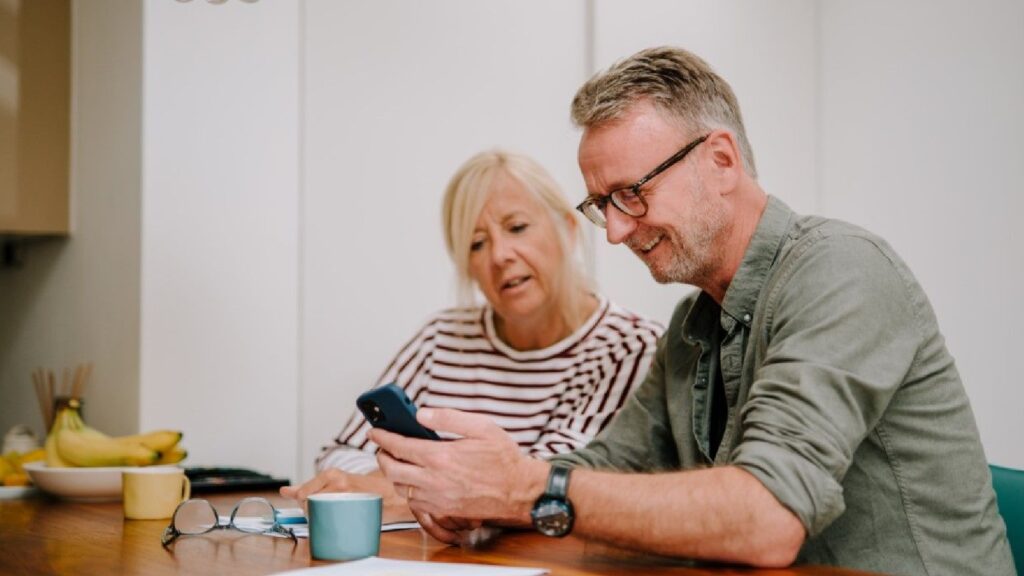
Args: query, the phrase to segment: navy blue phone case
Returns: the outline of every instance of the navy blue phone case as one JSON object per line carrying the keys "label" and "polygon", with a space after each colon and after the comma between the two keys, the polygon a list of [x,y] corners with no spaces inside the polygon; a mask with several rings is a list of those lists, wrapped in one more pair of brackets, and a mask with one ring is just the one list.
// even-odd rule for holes
{"label": "navy blue phone case", "polygon": [[357,399],[357,406],[372,426],[378,427],[404,436],[432,440],[440,440],[439,436],[433,431],[421,425],[416,419],[417,408],[400,387],[392,383],[362,393]]}

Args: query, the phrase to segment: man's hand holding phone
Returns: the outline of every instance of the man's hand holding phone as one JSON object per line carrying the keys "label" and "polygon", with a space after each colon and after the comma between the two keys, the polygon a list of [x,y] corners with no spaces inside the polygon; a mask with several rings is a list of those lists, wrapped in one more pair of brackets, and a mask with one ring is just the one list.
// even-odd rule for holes
{"label": "man's hand holding phone", "polygon": [[423,409],[416,415],[424,426],[454,435],[458,439],[442,442],[430,442],[398,435],[379,428],[370,431],[369,438],[382,448],[377,457],[381,471],[396,485],[397,492],[407,496],[409,505],[427,531],[443,542],[461,543],[463,528],[479,525],[480,520],[487,519],[511,526],[528,525],[534,500],[544,491],[549,465],[545,462],[531,458],[522,453],[514,439],[487,416],[448,409]]}

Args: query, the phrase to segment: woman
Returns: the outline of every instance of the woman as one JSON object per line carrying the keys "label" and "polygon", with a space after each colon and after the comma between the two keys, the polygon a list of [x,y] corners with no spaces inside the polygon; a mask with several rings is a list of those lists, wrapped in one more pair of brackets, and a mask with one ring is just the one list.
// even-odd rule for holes
{"label": "woman", "polygon": [[[452,176],[442,205],[446,245],[458,273],[461,301],[469,305],[437,313],[399,352],[376,384],[395,382],[420,406],[445,407],[487,414],[512,434],[522,449],[529,454],[545,457],[582,447],[604,427],[646,373],[662,328],[594,294],[574,253],[578,240],[577,219],[552,178],[535,162],[525,156],[491,150],[472,157]],[[405,501],[380,474],[375,459],[376,446],[367,440],[368,422],[356,411],[332,445],[325,446],[316,463],[320,473],[302,486],[281,488],[282,495],[301,499],[320,491],[368,491],[383,494],[387,522],[412,518]],[[474,290],[484,294],[486,305],[473,305]]]}

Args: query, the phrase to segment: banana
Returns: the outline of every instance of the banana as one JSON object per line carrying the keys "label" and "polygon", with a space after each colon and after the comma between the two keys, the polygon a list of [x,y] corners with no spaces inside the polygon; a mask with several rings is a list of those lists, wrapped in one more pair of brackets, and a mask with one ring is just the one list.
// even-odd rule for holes
{"label": "banana", "polygon": [[45,459],[48,468],[59,468],[72,466],[61,457],[60,456],[56,445],[57,433],[51,433],[48,437],[45,443],[46,458]]}
{"label": "banana", "polygon": [[126,466],[147,465],[156,463],[169,464],[179,462],[187,456],[187,451],[177,446],[182,436],[182,432],[171,430],[159,430],[143,434],[117,437],[112,437],[85,424],[77,410],[77,403],[73,400],[68,407],[60,411],[47,438],[44,451],[48,467],[88,466]]}
{"label": "banana", "polygon": [[64,429],[57,434],[56,441],[59,456],[71,464],[78,466],[135,466],[152,464],[159,458],[159,454],[155,451],[138,444],[129,444],[117,441],[111,438],[98,437],[82,430]]}
{"label": "banana", "polygon": [[83,433],[83,435],[90,437],[97,438],[109,439],[110,437],[104,433],[85,424],[81,417],[80,413],[75,409],[70,416],[72,424],[70,428],[77,430]]}
{"label": "banana", "polygon": [[143,434],[139,434],[127,436],[115,437],[114,439],[120,442],[131,444],[140,444],[150,449],[161,453],[165,453],[171,451],[175,447],[182,437],[181,431],[167,430],[158,430]]}
{"label": "banana", "polygon": [[21,455],[21,460],[22,464],[41,460],[45,459],[45,450],[42,448],[37,448],[26,453]]}
{"label": "banana", "polygon": [[165,465],[178,463],[187,457],[187,451],[179,446],[175,446],[167,451],[162,453],[161,456],[154,464],[159,465]]}
{"label": "banana", "polygon": [[17,473],[9,474],[3,478],[2,485],[5,486],[28,486],[30,483],[30,479],[26,472],[19,472]]}
{"label": "banana", "polygon": [[61,432],[76,425],[76,421],[77,411],[70,408],[65,408],[60,411],[55,419],[52,427],[44,445],[45,459],[47,466],[53,468],[74,466],[70,462],[66,461],[60,454],[57,443],[58,438]]}

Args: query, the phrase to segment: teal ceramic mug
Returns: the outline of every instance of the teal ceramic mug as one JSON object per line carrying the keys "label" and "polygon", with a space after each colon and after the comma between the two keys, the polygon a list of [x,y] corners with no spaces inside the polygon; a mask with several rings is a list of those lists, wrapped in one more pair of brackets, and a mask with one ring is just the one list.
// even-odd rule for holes
{"label": "teal ceramic mug", "polygon": [[312,495],[307,500],[309,523],[309,540],[312,558],[324,560],[349,560],[377,555],[379,551],[382,511],[382,499],[380,495],[367,493],[321,493]]}

